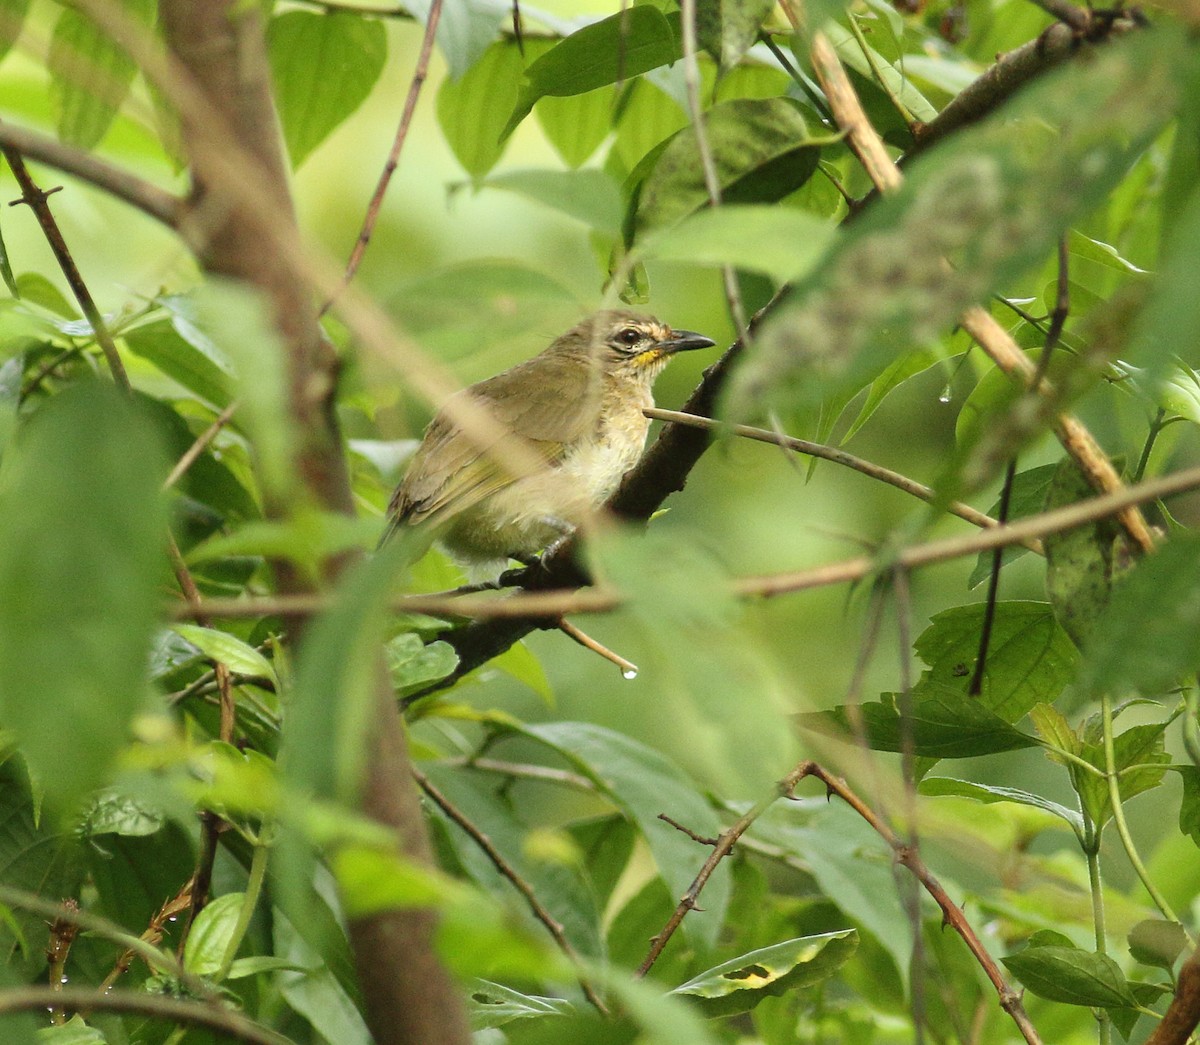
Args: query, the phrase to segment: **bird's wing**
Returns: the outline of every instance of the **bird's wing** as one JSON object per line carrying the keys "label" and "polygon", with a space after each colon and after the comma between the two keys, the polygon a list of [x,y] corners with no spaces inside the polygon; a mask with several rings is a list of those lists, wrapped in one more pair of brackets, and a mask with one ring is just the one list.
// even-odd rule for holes
{"label": "bird's wing", "polygon": [[[560,460],[565,446],[584,435],[599,409],[591,399],[599,393],[592,369],[576,359],[540,356],[460,392],[486,409],[500,426],[521,436],[548,466]],[[480,440],[463,432],[443,411],[433,420],[388,508],[395,525],[442,521],[469,508],[514,482],[514,476],[494,462],[500,439]]]}

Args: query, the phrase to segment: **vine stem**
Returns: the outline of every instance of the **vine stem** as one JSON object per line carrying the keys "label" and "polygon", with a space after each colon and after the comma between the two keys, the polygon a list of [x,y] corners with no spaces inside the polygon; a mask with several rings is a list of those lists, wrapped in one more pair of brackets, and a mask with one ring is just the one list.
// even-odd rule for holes
{"label": "vine stem", "polygon": [[267,870],[270,847],[263,830],[256,839],[247,882],[237,919],[224,953],[219,970],[215,976],[215,982],[220,983],[228,976],[237,952],[245,936],[261,895]]}
{"label": "vine stem", "polygon": [[[1106,917],[1100,861],[1100,828],[1094,823],[1085,810],[1081,809],[1084,825],[1083,846],[1088,872],[1096,953],[1104,956],[1107,952],[1107,940]],[[1099,1045],[1111,1045],[1111,1021],[1106,1010],[1099,1008],[1095,1010]]]}
{"label": "vine stem", "polygon": [[1133,839],[1124,813],[1119,784],[1119,773],[1116,768],[1115,742],[1111,696],[1106,693],[1101,695],[1101,707],[1105,764],[1105,773],[1114,823],[1131,865],[1153,901],[1165,918],[1179,926],[1191,944],[1196,945],[1193,936],[1180,921],[1167,900],[1154,882],[1141,859]]}

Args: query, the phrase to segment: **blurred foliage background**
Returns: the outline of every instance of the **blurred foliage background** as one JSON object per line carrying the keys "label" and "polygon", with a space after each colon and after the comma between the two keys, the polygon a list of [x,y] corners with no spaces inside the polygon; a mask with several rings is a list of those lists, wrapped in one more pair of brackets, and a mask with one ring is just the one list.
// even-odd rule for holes
{"label": "blurred foliage background", "polygon": [[[0,213],[11,293],[1,312],[4,839],[0,880],[52,902],[70,897],[170,953],[180,927],[162,908],[204,859],[198,810],[231,824],[214,859],[213,897],[180,955],[183,969],[137,966],[127,978],[142,992],[211,1001],[202,985],[232,989],[242,1012],[292,1041],[366,1041],[339,917],[428,902],[444,914],[443,959],[472,982],[478,1041],[898,1042],[928,1039],[976,1044],[1021,1040],[957,937],[919,899],[885,843],[843,805],[810,797],[774,806],[726,862],[640,995],[627,981],[707,852],[654,817],[713,835],[768,792],[799,758],[844,774],[903,837],[913,837],[994,956],[1028,989],[1026,1004],[1042,1041],[1146,1041],[1179,976],[1195,928],[1200,775],[1185,742],[1195,729],[1195,694],[1178,686],[1197,666],[1193,496],[1149,511],[1176,557],[1134,572],[1147,579],[1112,606],[1087,605],[1107,643],[1057,622],[1073,612],[1073,593],[1046,599],[1046,562],[1033,554],[1003,569],[987,709],[1005,719],[980,725],[963,688],[987,580],[974,554],[907,573],[907,590],[876,599],[870,582],[734,602],[728,580],[798,569],[968,531],[966,523],[828,462],[721,435],[644,535],[616,536],[590,552],[631,602],[609,614],[579,618],[594,637],[640,667],[635,679],[551,629],[410,709],[409,740],[428,781],[473,821],[531,881],[621,1018],[593,1017],[571,968],[431,791],[427,811],[444,877],[410,880],[355,813],[353,749],[371,640],[386,634],[401,697],[451,673],[429,618],[382,623],[378,583],[353,579],[296,658],[275,638],[277,616],[166,630],[156,597],[175,587],[154,538],[164,509],[153,493],[164,472],[236,394],[247,406],[170,497],[173,532],[205,596],[269,595],[271,558],[371,547],[407,456],[436,408],[410,384],[401,356],[364,344],[338,314],[325,321],[340,358],[338,412],[361,526],[345,536],[297,511],[289,522],[262,520],[274,430],[270,367],[255,369],[276,350],[260,309],[206,282],[175,233],[70,174],[36,169],[147,415],[88,388],[105,369],[28,206]],[[813,167],[784,192],[772,181],[748,199],[813,223],[803,244],[782,217],[777,228],[699,233],[674,248],[669,208],[697,209],[695,172],[653,169],[654,148],[689,126],[683,61],[586,92],[545,93],[500,145],[530,67],[570,35],[613,15],[612,5],[551,0],[523,10],[523,56],[506,6],[451,0],[398,167],[355,282],[394,320],[397,340],[442,365],[460,385],[498,372],[538,351],[582,314],[622,297],[723,347],[736,340],[719,261],[753,312],[795,273],[722,406],[731,418],[819,439],[995,512],[1005,458],[1018,450],[1025,514],[1036,514],[1063,454],[1047,418],[1023,415],[992,363],[952,320],[978,298],[1034,359],[1045,338],[1066,256],[1068,311],[1054,379],[1070,389],[1071,406],[1129,481],[1196,464],[1197,50],[1172,13],[1093,22],[1057,81],[905,165],[906,190],[857,208],[872,185],[829,119],[806,54],[810,31],[825,26],[894,157],[913,150],[913,129],[935,115],[1005,54],[1063,27],[1028,0],[945,0],[899,11],[881,0],[804,6],[807,29],[792,30],[782,6],[700,4],[721,42],[745,46],[721,67],[700,55],[704,105],[788,98],[807,136],[790,145]],[[418,59],[425,15],[348,4],[263,4],[282,128],[303,237],[338,264],[351,252]],[[22,29],[0,66],[0,111],[7,122],[57,135],[182,197],[189,185],[159,94],[135,78],[117,113],[97,113],[103,93],[71,71],[89,8],[10,0],[0,11]],[[944,287],[933,332],[895,306],[846,364],[799,370],[795,331],[818,330],[820,296],[854,246],[902,229],[896,258],[951,256],[958,272],[981,272],[981,293],[958,300]],[[98,1016],[42,1028],[40,1041],[207,1041],[186,1024]],[[5,924],[10,983],[42,981],[46,912],[0,892],[15,914]],[[657,383],[658,405],[674,408],[717,355],[680,356]],[[72,945],[71,982],[101,985],[113,941],[85,934]],[[1129,83],[1109,106],[1087,102],[1089,65],[1116,51]],[[232,672],[239,700],[236,745],[219,741],[212,664]],[[983,218],[986,178],[972,182],[980,156],[1000,166],[1011,227]],[[410,591],[442,591],[462,576],[436,551],[412,568]],[[1087,535],[1088,570],[1103,560],[1101,605],[1123,557],[1109,534]],[[844,706],[865,702],[879,717],[832,740],[795,722],[854,725]],[[729,1001],[721,962],[768,970]],[[916,683],[929,733],[887,697]],[[969,232],[943,250],[920,234],[961,217]],[[1109,831],[1111,776],[1128,799],[1138,796]],[[638,6],[679,30],[671,1]],[[89,631],[133,580],[108,630]],[[10,169],[0,174],[5,201],[22,195]],[[276,772],[281,730],[296,755]],[[912,300],[905,266],[893,275],[897,295]],[[1054,505],[1081,499],[1058,478]],[[151,23],[151,5],[118,8]],[[72,550],[95,548],[93,574]]]}

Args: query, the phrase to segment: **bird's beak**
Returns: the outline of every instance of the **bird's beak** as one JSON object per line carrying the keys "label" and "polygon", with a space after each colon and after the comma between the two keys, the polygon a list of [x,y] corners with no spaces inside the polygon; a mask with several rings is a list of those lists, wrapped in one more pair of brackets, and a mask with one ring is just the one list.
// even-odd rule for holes
{"label": "bird's beak", "polygon": [[674,353],[711,347],[715,345],[715,341],[701,334],[685,330],[672,331],[672,338],[659,342],[657,346],[662,354],[669,355]]}

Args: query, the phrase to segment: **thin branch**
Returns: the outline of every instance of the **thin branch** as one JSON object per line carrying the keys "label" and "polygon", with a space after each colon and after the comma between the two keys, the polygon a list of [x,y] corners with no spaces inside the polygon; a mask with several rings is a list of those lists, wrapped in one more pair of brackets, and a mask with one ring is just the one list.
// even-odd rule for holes
{"label": "thin branch", "polygon": [[122,926],[92,912],[69,908],[62,904],[49,901],[36,894],[0,884],[0,903],[35,913],[47,918],[69,920],[91,933],[118,943],[137,954],[153,969],[158,970],[178,979],[188,991],[198,997],[214,1000],[220,996],[206,981],[186,971],[172,955],[162,951],[142,938],[134,936]]}
{"label": "thin branch", "polygon": [[0,122],[0,144],[25,156],[76,177],[131,205],[169,228],[177,228],[184,210],[183,201],[137,176],[91,154],[64,144],[55,139],[7,122]]}
{"label": "thin branch", "polygon": [[[989,575],[989,583],[984,605],[984,612],[974,670],[967,689],[968,696],[981,696],[995,615],[1000,574],[1003,561],[1003,548],[994,549]],[[1012,457],[1007,467],[998,508],[999,520],[1001,524],[1008,522],[1011,497],[1016,475],[1017,457]]]}
{"label": "thin branch", "polygon": [[701,868],[663,927],[651,940],[651,947],[634,975],[644,977],[653,966],[688,913],[696,908],[699,896],[720,863],[732,850],[734,845],[756,820],[778,800],[791,794],[797,784],[807,772],[808,763],[801,763],[777,783],[775,791],[760,800],[721,832]]}
{"label": "thin branch", "polygon": [[235,400],[225,408],[212,423],[192,444],[178,460],[163,484],[163,490],[170,489],[188,470],[203,453],[224,427],[228,424],[237,408],[238,404]]}
{"label": "thin branch", "polygon": [[944,922],[957,932],[982,968],[996,990],[1002,1007],[1011,1017],[1028,1045],[1041,1045],[1041,1040],[1024,1010],[1019,993],[1008,984],[998,966],[985,949],[960,908],[954,903],[936,878],[920,858],[915,848],[907,845],[857,796],[841,778],[832,775],[817,763],[806,760],[788,775],[797,781],[811,775],[822,781],[828,793],[836,794],[867,822],[892,849],[898,862],[909,869],[942,910]]}
{"label": "thin branch", "polygon": [[[420,787],[445,815],[463,830],[487,857],[496,869],[520,893],[534,916],[546,929],[565,956],[576,966],[580,966],[580,957],[566,936],[563,926],[542,904],[532,886],[525,880],[499,851],[489,837],[439,790],[421,770],[413,766],[410,771]],[[588,1000],[601,1014],[608,1015],[608,1007],[589,981],[582,975],[579,979],[581,989]]]}
{"label": "thin branch", "polygon": [[0,146],[2,152],[22,192],[22,197],[12,204],[23,203],[29,206],[84,316],[87,320],[103,353],[115,383],[127,394],[131,392],[131,385],[114,340],[72,256],[48,203],[48,197],[54,190],[46,192],[39,187],[29,172],[19,150],[6,146]]}
{"label": "thin branch", "polygon": [[408,134],[422,87],[427,77],[435,36],[444,0],[432,0],[427,18],[421,47],[398,127],[384,167],[368,206],[363,223],[347,264],[341,285],[326,301],[319,311],[318,316],[324,315],[347,284],[353,279],[368,246],[380,213],[385,194],[399,163],[399,158]]}
{"label": "thin branch", "polygon": [[58,1004],[73,1009],[133,1014],[190,1026],[204,1027],[226,1038],[254,1045],[293,1045],[290,1039],[252,1021],[235,1010],[211,1003],[180,999],[146,992],[120,991],[103,992],[83,987],[66,986],[55,992],[43,984],[0,990],[0,1015],[29,1011],[43,1011]]}
{"label": "thin branch", "polygon": [[[888,484],[929,504],[937,500],[937,494],[932,488],[891,470],[851,454],[840,448],[785,435],[768,430],[744,425],[731,425],[709,418],[653,407],[642,411],[649,418],[692,426],[715,432],[728,432],[737,436],[779,446],[841,465]],[[963,502],[951,501],[944,506],[948,512],[981,528],[990,528],[999,525],[999,521]],[[1026,546],[1039,554],[1043,553],[1040,542],[1032,541]]]}
{"label": "thin branch", "polygon": [[[48,983],[52,991],[60,992],[63,985],[67,983],[66,964],[73,942],[79,931],[78,922],[69,915],[78,911],[78,903],[73,899],[68,899],[63,902],[63,913],[51,923],[49,933],[49,942],[46,952],[48,968]],[[68,1020],[65,1011],[57,1006],[51,1009],[50,1015],[51,1023],[55,1025],[63,1025]]]}
{"label": "thin branch", "polygon": [[638,666],[605,646],[564,618],[558,621],[558,629],[580,645],[616,665],[625,679],[632,679],[636,677],[639,671]]}
{"label": "thin branch", "polygon": [[[178,893],[166,901],[152,918],[139,940],[152,948],[157,948],[165,933],[166,922],[189,910],[191,899],[191,878]],[[128,947],[118,958],[113,968],[101,983],[99,989],[103,992],[110,990],[119,978],[129,969],[138,953],[134,947]],[[153,970],[154,966],[143,954],[143,958]]]}
{"label": "thin branch", "polygon": [[[909,570],[1054,534],[1115,515],[1129,505],[1173,496],[1200,487],[1200,465],[1017,521],[963,536],[921,543],[898,551],[889,563]],[[398,597],[391,604],[393,611],[476,618],[524,625],[525,633],[538,627],[557,627],[557,618],[563,615],[610,612],[624,603],[619,593],[611,589],[598,587],[579,590],[529,590],[503,598],[470,595],[455,599],[418,595]],[[879,560],[863,555],[812,569],[740,578],[730,584],[735,597],[770,597],[824,586],[861,580],[880,568]],[[198,606],[185,603],[172,603],[167,612],[172,619],[192,619],[200,612],[216,618],[251,618],[274,615],[301,616],[316,614],[331,605],[328,595],[312,594],[256,599],[207,599]]]}

